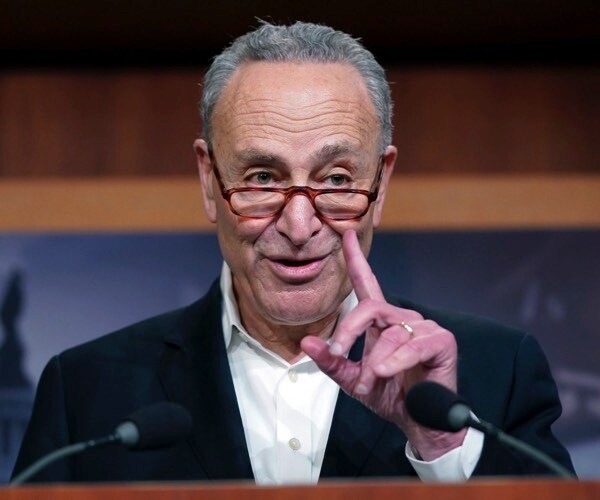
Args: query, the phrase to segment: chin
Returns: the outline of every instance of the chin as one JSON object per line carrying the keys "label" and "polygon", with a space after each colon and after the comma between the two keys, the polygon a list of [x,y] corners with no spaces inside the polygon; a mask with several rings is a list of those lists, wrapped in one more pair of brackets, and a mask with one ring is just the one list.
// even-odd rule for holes
{"label": "chin", "polygon": [[263,309],[265,316],[270,317],[273,322],[283,324],[294,325],[311,324],[324,318],[338,310],[343,299],[336,296],[327,297],[313,289],[308,289],[303,291],[297,290],[289,290],[271,293],[263,302]]}

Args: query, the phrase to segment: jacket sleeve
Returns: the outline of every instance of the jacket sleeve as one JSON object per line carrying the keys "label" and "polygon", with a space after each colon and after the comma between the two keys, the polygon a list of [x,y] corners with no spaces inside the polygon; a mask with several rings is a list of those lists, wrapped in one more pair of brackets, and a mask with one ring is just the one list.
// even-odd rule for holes
{"label": "jacket sleeve", "polygon": [[[500,424],[502,430],[545,453],[569,470],[575,472],[568,452],[552,433],[551,426],[560,415],[562,410],[556,385],[551,375],[547,361],[537,341],[531,335],[525,335],[522,340],[517,351],[513,365],[512,384],[509,391],[510,395],[503,420]],[[481,456],[473,475],[540,475],[553,474],[546,467],[497,442],[492,438],[486,437]]]}
{"label": "jacket sleeve", "polygon": [[[24,436],[12,475],[13,478],[41,457],[70,443],[65,404],[64,387],[59,357],[55,356],[49,361],[42,374],[37,389],[32,414]],[[31,478],[27,482],[69,482],[72,476],[69,465],[69,459],[63,459],[52,464]]]}

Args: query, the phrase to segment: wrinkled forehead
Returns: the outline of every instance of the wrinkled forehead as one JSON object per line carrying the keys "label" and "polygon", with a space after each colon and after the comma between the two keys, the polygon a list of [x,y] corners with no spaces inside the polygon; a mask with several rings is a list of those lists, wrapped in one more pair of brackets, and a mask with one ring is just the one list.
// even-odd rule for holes
{"label": "wrinkled forehead", "polygon": [[362,77],[352,65],[337,63],[305,63],[254,62],[245,64],[236,70],[227,83],[214,109],[212,119],[212,136],[213,148],[217,150],[223,147],[238,149],[246,149],[269,144],[275,147],[322,147],[326,142],[332,146],[337,143],[354,144],[355,149],[370,149],[377,146],[380,135],[380,128],[375,109]]}

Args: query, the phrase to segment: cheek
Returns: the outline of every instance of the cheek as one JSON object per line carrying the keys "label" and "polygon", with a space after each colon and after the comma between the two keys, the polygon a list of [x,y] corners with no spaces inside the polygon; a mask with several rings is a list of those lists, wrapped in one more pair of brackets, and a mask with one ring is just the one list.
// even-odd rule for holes
{"label": "cheek", "polygon": [[257,219],[245,219],[237,217],[226,208],[227,212],[224,212],[220,206],[218,210],[217,227],[217,231],[221,249],[228,262],[243,260],[245,253],[248,249],[252,249],[255,242],[265,231],[269,224],[269,220]]}
{"label": "cheek", "polygon": [[371,247],[374,227],[373,222],[374,212],[372,208],[360,221],[336,222],[329,223],[330,227],[341,237],[346,231],[351,229],[355,231],[364,254],[368,255]]}
{"label": "cheek", "polygon": [[357,231],[360,246],[365,256],[368,257],[372,243],[373,233],[373,228],[374,230],[372,223],[361,227],[360,231]]}

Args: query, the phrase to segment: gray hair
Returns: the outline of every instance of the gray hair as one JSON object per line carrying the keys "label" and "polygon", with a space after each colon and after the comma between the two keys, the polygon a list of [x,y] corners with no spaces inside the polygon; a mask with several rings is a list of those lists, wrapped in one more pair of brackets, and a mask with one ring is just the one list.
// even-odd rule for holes
{"label": "gray hair", "polygon": [[257,29],[235,39],[231,45],[215,58],[205,76],[200,108],[204,125],[204,138],[210,143],[212,130],[211,121],[213,111],[223,90],[236,69],[245,63],[254,61],[291,62],[347,63],[354,67],[363,78],[377,114],[380,126],[381,153],[392,141],[392,104],[389,85],[386,79],[384,70],[371,53],[356,39],[345,33],[326,26],[301,22],[297,22],[289,26],[283,26],[264,23]]}

